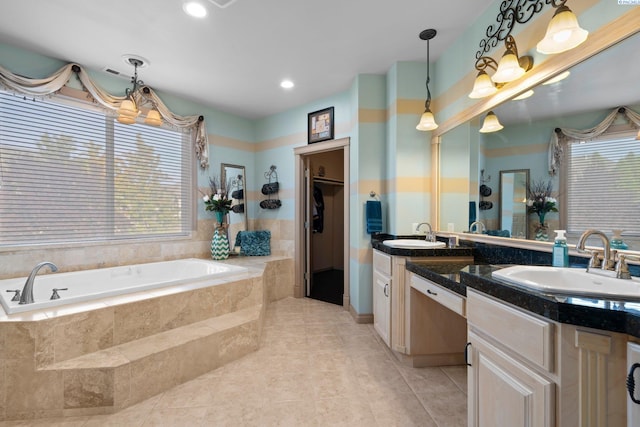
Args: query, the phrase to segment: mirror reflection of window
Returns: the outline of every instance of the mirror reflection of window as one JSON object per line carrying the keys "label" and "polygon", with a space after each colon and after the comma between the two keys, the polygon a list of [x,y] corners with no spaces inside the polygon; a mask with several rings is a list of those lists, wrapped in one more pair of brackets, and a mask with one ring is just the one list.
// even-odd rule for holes
{"label": "mirror reflection of window", "polygon": [[640,168],[640,147],[636,138],[638,132],[634,131],[618,133],[606,133],[595,139],[584,143],[576,142],[569,144],[566,157],[566,172],[563,176],[566,190],[567,208],[567,232],[578,235],[584,230],[594,228],[611,235],[614,229],[622,229],[625,242],[640,237],[640,223],[637,219],[638,208],[640,204],[640,183],[637,178],[637,172]]}

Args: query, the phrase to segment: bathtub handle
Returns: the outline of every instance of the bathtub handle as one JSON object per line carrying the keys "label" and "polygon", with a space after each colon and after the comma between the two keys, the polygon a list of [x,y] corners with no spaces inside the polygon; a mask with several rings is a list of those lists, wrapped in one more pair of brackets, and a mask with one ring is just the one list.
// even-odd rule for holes
{"label": "bathtub handle", "polygon": [[49,300],[53,300],[60,299],[60,297],[58,293],[58,291],[68,290],[68,288],[53,288],[52,291],[52,295]]}
{"label": "bathtub handle", "polygon": [[13,302],[18,301],[20,300],[20,296],[21,292],[20,290],[6,290],[6,292],[13,292],[15,293],[11,300]]}

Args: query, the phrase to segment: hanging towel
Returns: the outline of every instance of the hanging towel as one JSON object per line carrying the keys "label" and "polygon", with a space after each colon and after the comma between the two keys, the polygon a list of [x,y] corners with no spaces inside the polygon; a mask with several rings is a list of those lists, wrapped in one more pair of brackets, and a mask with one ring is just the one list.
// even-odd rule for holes
{"label": "hanging towel", "polygon": [[470,227],[472,223],[476,221],[476,205],[475,201],[470,201],[469,204],[469,227]]}
{"label": "hanging towel", "polygon": [[366,201],[366,225],[368,234],[382,232],[383,227],[382,218],[382,207],[380,201],[372,200]]}

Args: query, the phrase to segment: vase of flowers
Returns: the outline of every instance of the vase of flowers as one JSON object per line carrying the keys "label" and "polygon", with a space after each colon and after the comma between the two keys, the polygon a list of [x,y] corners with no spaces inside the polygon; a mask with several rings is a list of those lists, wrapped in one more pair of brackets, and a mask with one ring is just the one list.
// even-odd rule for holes
{"label": "vase of flowers", "polygon": [[541,180],[542,181],[533,181],[527,190],[528,194],[527,201],[527,209],[529,213],[535,213],[538,217],[539,222],[536,224],[535,233],[535,239],[538,240],[549,241],[548,226],[545,222],[545,217],[548,212],[558,212],[557,205],[557,200],[551,196],[552,192],[552,184],[550,180],[546,182]]}
{"label": "vase of flowers", "polygon": [[226,216],[231,209],[232,199],[229,198],[226,189],[230,187],[222,188],[219,182],[216,178],[210,178],[210,190],[209,194],[204,194],[203,199],[206,211],[213,211],[216,217],[217,225],[214,232],[211,243],[211,255],[214,260],[223,260],[228,258],[230,250],[229,242],[226,230],[227,225],[224,221]]}

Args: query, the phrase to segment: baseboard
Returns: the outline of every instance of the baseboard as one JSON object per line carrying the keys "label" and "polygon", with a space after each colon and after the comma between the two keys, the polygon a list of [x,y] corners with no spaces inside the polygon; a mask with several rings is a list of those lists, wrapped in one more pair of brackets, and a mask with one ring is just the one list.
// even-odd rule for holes
{"label": "baseboard", "polygon": [[356,323],[361,324],[373,323],[373,315],[372,313],[368,314],[358,314],[353,307],[354,306],[349,305],[349,311]]}

